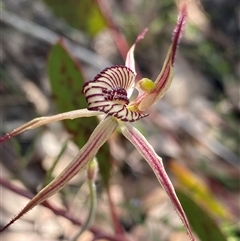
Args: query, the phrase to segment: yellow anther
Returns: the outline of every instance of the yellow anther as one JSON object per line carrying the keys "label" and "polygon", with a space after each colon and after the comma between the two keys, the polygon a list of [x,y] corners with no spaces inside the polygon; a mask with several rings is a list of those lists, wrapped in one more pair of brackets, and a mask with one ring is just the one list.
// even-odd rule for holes
{"label": "yellow anther", "polygon": [[138,83],[140,88],[147,93],[151,93],[152,91],[156,86],[156,84],[151,80],[147,78],[145,78],[141,79]]}

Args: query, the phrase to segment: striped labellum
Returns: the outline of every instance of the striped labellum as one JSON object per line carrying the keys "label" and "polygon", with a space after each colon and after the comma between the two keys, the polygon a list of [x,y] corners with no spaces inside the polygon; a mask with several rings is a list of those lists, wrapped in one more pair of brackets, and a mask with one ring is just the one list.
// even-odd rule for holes
{"label": "striped labellum", "polygon": [[129,98],[131,94],[135,84],[135,75],[133,71],[129,68],[123,65],[119,65],[104,69],[101,73],[96,76],[93,81],[90,81],[85,84],[83,88],[83,92],[86,96],[87,101],[89,110],[100,111],[117,118],[122,121],[128,122],[132,122],[140,119],[148,115],[139,111],[134,111],[129,108]]}

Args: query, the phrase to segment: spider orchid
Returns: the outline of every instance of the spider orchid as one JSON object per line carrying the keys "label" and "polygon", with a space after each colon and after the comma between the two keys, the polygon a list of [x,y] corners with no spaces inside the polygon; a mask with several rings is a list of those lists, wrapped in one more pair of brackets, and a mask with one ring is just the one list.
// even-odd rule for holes
{"label": "spider orchid", "polygon": [[[99,149],[108,139],[118,126],[122,133],[137,149],[153,170],[157,178],[167,193],[176,211],[186,228],[191,240],[195,240],[186,216],[174,190],[173,186],[165,170],[161,159],[156,153],[152,147],[141,133],[128,122],[134,122],[148,115],[145,111],[162,97],[169,87],[173,77],[173,68],[178,44],[185,24],[186,16],[186,6],[183,6],[180,11],[177,24],[173,32],[172,44],[169,49],[161,72],[155,82],[145,78],[136,83],[135,79],[136,75],[134,56],[134,50],[137,43],[143,38],[147,31],[147,28],[139,35],[127,55],[125,65],[113,66],[105,69],[100,73],[91,81],[85,83],[83,89],[89,108],[67,112],[52,116],[36,118],[2,137],[0,142],[12,137],[26,130],[35,128],[51,122],[67,119],[73,119],[83,117],[88,117],[102,115],[102,119],[91,135],[86,144],[82,147],[77,155],[58,176],[30,200],[20,213],[1,230],[2,231],[34,207],[42,202],[54,194],[66,185],[68,181],[74,177],[77,173],[85,168],[90,160],[96,155]],[[139,92],[138,97],[131,102],[129,99],[135,87]]]}

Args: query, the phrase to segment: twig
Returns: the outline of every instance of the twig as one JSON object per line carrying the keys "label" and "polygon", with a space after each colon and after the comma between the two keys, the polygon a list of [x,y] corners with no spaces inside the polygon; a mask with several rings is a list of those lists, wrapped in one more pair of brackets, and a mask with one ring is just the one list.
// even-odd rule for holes
{"label": "twig", "polygon": [[108,27],[113,38],[122,57],[124,59],[126,58],[129,47],[127,42],[126,39],[123,34],[121,34],[113,20],[112,16],[112,12],[109,5],[109,2],[105,0],[97,0],[97,2],[102,13],[107,22]]}
{"label": "twig", "polygon": [[[76,218],[71,214],[64,209],[55,207],[48,201],[44,201],[41,205],[51,210],[55,215],[64,217],[65,218],[72,222],[73,224],[81,226],[82,225],[82,221]],[[0,185],[4,187],[9,190],[13,191],[15,193],[27,198],[31,199],[34,196],[30,192],[25,189],[23,189],[14,185],[8,181],[0,177]],[[92,227],[88,229],[93,233],[95,237],[94,239],[96,240],[100,238],[100,237],[111,241],[120,241],[122,240],[121,237],[109,235],[110,234],[106,234],[97,228],[96,227]]]}
{"label": "twig", "polygon": [[[97,0],[97,2],[102,13],[105,18],[109,29],[113,39],[124,61],[125,61],[129,49],[129,45],[125,37],[119,30],[114,21],[112,14],[113,13],[110,7],[109,1],[107,0]],[[142,78],[142,75],[137,65],[136,64],[137,78],[138,80]]]}

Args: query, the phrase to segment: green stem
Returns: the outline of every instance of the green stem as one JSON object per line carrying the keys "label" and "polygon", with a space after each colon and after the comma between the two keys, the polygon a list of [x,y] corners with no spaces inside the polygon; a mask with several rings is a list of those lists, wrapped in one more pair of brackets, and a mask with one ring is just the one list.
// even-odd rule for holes
{"label": "green stem", "polygon": [[44,186],[46,186],[53,178],[52,179],[52,174],[61,157],[65,151],[67,147],[68,143],[68,139],[67,141],[65,141],[58,155],[54,161],[54,162],[51,167],[47,172],[45,178],[43,187]]}
{"label": "green stem", "polygon": [[80,235],[86,230],[87,230],[92,223],[95,216],[96,206],[97,202],[96,195],[96,188],[94,180],[90,179],[89,178],[88,183],[90,194],[90,203],[89,212],[87,218],[83,224],[81,228],[77,233],[71,240],[72,241],[77,241]]}

